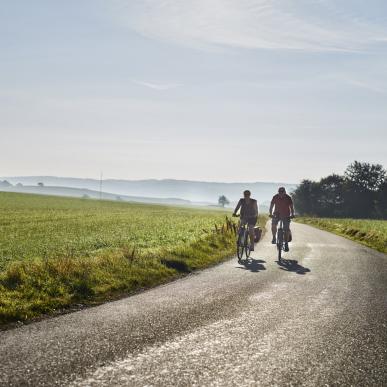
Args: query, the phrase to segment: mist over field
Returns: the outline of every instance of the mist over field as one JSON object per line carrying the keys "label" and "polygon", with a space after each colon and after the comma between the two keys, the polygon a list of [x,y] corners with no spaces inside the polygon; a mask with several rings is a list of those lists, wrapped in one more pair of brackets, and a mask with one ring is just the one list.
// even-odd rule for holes
{"label": "mist over field", "polygon": [[[270,200],[277,191],[279,186],[284,186],[290,191],[295,190],[296,184],[271,183],[267,182],[236,183],[206,182],[168,179],[160,180],[151,179],[147,180],[113,180],[107,179],[102,181],[102,190],[106,199],[115,199],[117,195],[124,195],[121,199],[139,201],[146,201],[146,198],[156,198],[158,202],[164,199],[174,199],[172,203],[179,204],[176,199],[181,200],[180,204],[190,204],[183,201],[189,201],[195,203],[212,204],[216,204],[219,196],[224,195],[233,203],[239,199],[242,195],[243,190],[250,189],[254,198],[260,203],[264,203]],[[29,177],[8,177],[0,178],[0,180],[6,180],[15,185],[21,183],[25,187],[7,187],[7,191],[42,193],[55,194],[67,196],[81,196],[85,194],[98,197],[100,186],[100,181],[96,179],[88,179],[42,176],[31,176]],[[45,187],[38,187],[38,183],[43,183]],[[81,191],[67,189],[69,187],[75,188]],[[94,192],[87,192],[81,190],[91,190]],[[45,192],[50,188],[52,192]],[[67,190],[59,189],[65,187]]]}

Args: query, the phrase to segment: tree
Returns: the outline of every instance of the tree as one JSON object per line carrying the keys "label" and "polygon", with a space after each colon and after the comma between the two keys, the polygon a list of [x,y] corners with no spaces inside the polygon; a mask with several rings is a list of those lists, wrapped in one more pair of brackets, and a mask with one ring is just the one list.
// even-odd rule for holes
{"label": "tree", "polygon": [[294,202],[295,208],[298,214],[303,215],[317,215],[318,211],[318,204],[317,200],[319,196],[319,184],[308,179],[304,179],[294,192],[291,194]]}
{"label": "tree", "polygon": [[387,181],[386,177],[387,173],[383,167],[379,164],[373,164],[354,161],[346,170],[343,176],[335,174],[330,175],[321,179],[317,182],[309,180],[303,180],[297,188],[292,194],[296,210],[301,215],[306,215],[326,217],[378,218],[387,218]]}
{"label": "tree", "polygon": [[364,191],[377,191],[381,186],[384,182],[386,177],[386,172],[381,164],[373,164],[362,162],[355,161],[348,166],[345,172],[345,177],[358,189]]}
{"label": "tree", "polygon": [[6,180],[2,181],[0,181],[0,187],[5,187],[5,188],[13,186],[12,185],[12,184]]}
{"label": "tree", "polygon": [[40,187],[43,187],[44,185],[44,183],[42,182],[38,182],[38,184],[36,184]]}
{"label": "tree", "polygon": [[222,195],[220,197],[219,195],[218,204],[221,205],[222,207],[226,207],[224,206],[230,204],[230,201],[225,197],[227,196]]}
{"label": "tree", "polygon": [[330,216],[339,217],[344,215],[345,210],[343,206],[344,205],[345,187],[345,177],[335,174],[333,174],[321,179],[319,183],[319,196],[318,200],[319,206],[319,216]]}
{"label": "tree", "polygon": [[368,218],[377,216],[376,204],[378,197],[378,192],[381,188],[386,178],[386,172],[381,164],[373,164],[355,161],[348,166],[345,172],[345,177],[347,181],[347,187],[345,201],[346,209],[346,213],[350,216],[357,218]]}
{"label": "tree", "polygon": [[382,185],[377,193],[375,208],[376,208],[376,215],[381,218],[383,219],[387,219],[387,178]]}

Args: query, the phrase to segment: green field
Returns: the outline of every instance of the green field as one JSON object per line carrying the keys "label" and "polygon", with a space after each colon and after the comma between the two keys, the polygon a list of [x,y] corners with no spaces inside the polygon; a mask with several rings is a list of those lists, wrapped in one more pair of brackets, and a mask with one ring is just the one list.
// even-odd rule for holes
{"label": "green field", "polygon": [[200,239],[216,224],[224,223],[225,212],[217,210],[199,210],[181,207],[174,207],[155,205],[77,199],[6,193],[0,193],[0,209],[1,213],[0,226],[0,269],[10,261],[30,259],[36,257],[61,257],[65,256],[78,257],[89,256],[106,249],[129,247],[135,247],[143,254],[159,251],[166,247],[171,248]]}
{"label": "green field", "polygon": [[[235,246],[235,236],[232,223],[226,221],[226,211],[106,201],[87,200],[0,192],[0,323],[24,320],[78,303],[88,304],[98,302],[162,283],[185,273],[211,265],[233,254]],[[261,217],[261,225],[266,220]]]}
{"label": "green field", "polygon": [[321,229],[326,230],[353,240],[382,252],[387,253],[387,221],[383,220],[355,219],[318,218],[304,218],[300,217],[296,221],[317,227]]}

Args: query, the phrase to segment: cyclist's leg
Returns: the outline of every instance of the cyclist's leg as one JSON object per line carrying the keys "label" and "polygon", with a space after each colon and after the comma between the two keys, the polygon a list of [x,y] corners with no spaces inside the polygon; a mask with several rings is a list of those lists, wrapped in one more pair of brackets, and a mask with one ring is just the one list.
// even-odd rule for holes
{"label": "cyclist's leg", "polygon": [[283,224],[285,236],[285,240],[287,243],[289,239],[290,225],[290,218],[287,217],[283,219]]}
{"label": "cyclist's leg", "polygon": [[285,251],[289,251],[288,243],[289,239],[290,227],[290,218],[287,217],[283,219],[284,234],[285,240]]}
{"label": "cyclist's leg", "polygon": [[255,237],[254,232],[254,228],[256,224],[257,220],[257,217],[252,217],[254,218],[249,218],[248,223],[249,232],[250,242],[250,248],[253,252],[254,248],[254,241]]}

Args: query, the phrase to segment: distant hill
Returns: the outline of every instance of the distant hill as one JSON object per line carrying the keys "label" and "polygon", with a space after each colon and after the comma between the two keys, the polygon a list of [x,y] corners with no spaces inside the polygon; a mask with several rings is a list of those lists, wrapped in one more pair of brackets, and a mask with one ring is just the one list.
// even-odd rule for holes
{"label": "distant hill", "polygon": [[[113,195],[124,195],[145,198],[158,198],[162,199],[177,198],[197,203],[209,204],[213,204],[217,203],[218,197],[224,195],[234,204],[242,195],[243,190],[248,189],[252,191],[252,195],[261,203],[269,201],[280,185],[285,187],[289,192],[295,189],[297,185],[293,184],[262,182],[240,183],[205,182],[197,181],[165,179],[161,180],[150,179],[146,180],[123,180],[107,179],[102,181],[102,191],[109,192]],[[38,183],[42,183],[46,186],[63,187],[68,187],[86,190],[99,191],[100,180],[94,179],[73,178],[46,176],[17,176],[15,177],[1,177],[0,180],[6,180],[15,186],[18,183],[30,186],[37,186]]]}

